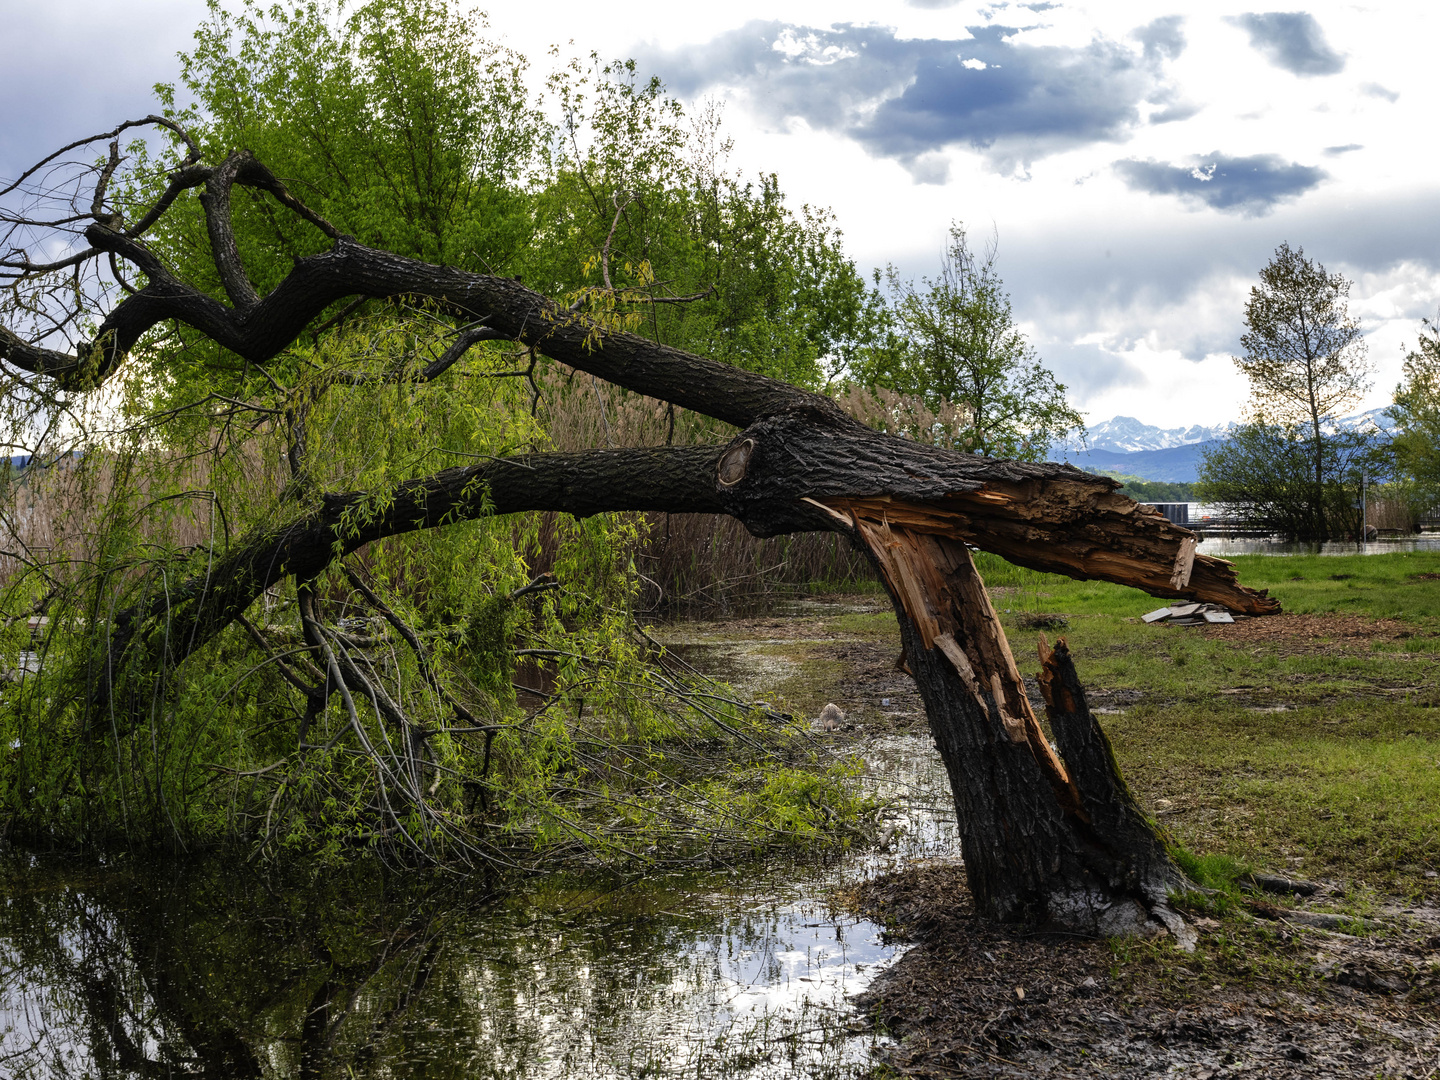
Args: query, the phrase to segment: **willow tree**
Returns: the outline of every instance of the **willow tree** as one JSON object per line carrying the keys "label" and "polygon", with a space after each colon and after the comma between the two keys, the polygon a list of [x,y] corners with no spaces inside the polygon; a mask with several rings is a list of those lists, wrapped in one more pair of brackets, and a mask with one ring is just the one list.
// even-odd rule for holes
{"label": "willow tree", "polygon": [[[473,325],[457,347],[453,323],[431,303],[341,301],[283,351],[258,364],[175,322],[159,327],[94,394],[21,379],[8,387],[10,430],[43,467],[23,470],[0,558],[3,611],[53,616],[33,672],[10,694],[0,684],[0,731],[20,752],[0,763],[0,832],[22,820],[58,838],[151,838],[167,844],[235,840],[326,852],[395,842],[439,858],[487,837],[483,861],[537,866],[561,857],[654,861],[844,836],[862,799],[839,776],[848,766],[804,746],[803,727],[698,680],[644,638],[632,619],[648,531],[640,515],[479,514],[453,528],[395,535],[266,594],[258,609],[175,668],[161,633],[158,665],[100,647],[78,671],[125,685],[107,704],[142,721],[89,753],[46,734],[70,729],[64,660],[83,650],[93,612],[170,598],[190,566],[208,570],[213,541],[294,526],[323,491],[387,490],[440,467],[533,449],[575,449],[629,438],[693,443],[716,423],[557,367],[540,353]],[[456,0],[249,3],[212,7],[183,61],[180,86],[160,88],[173,141],[116,143],[105,200],[131,221],[165,198],[171,170],[186,160],[223,160],[242,145],[305,196],[307,209],[367,246],[431,263],[519,278],[595,319],[813,385],[861,286],[824,215],[791,213],[772,177],[756,188],[721,170],[724,146],[713,114],[699,125],[631,64],[580,63],[552,74],[538,99],[524,58],[486,39],[484,20]],[[228,205],[229,238],[257,295],[271,292],[300,260],[328,249],[328,235],[241,184]],[[34,251],[56,239],[41,205],[68,219],[67,198],[92,178],[83,142],[3,191],[8,243]],[[177,197],[145,233],[146,248],[177,277],[210,297],[225,297],[203,202]],[[70,278],[49,308],[39,278],[14,291],[11,326],[42,335],[72,299]],[[123,263],[77,266],[83,288],[122,295],[137,284]],[[336,699],[329,658],[294,651],[327,645],[360,693]],[[26,628],[13,622],[0,633],[19,652]],[[769,318],[785,323],[787,334],[762,334]],[[320,641],[342,624],[370,628]]]}
{"label": "willow tree", "polygon": [[[975,546],[1032,569],[1118,582],[1161,596],[1213,602],[1256,615],[1278,610],[1276,602],[1239,585],[1230,564],[1196,554],[1194,536],[1115,491],[1116,483],[1064,465],[1000,461],[877,433],[848,417],[828,397],[635,335],[602,308],[559,302],[509,277],[472,272],[364,244],[316,211],[248,150],[209,160],[176,121],[151,117],[88,141],[111,144],[67,214],[30,215],[25,223],[50,251],[79,236],[77,248],[47,260],[12,247],[3,262],[10,279],[0,349],[11,393],[54,407],[104,395],[141,358],[153,368],[171,334],[201,341],[264,376],[271,398],[208,403],[212,422],[245,405],[268,416],[292,464],[284,520],[232,536],[220,530],[199,540],[156,589],[114,609],[97,603],[84,622],[92,650],[73,669],[67,739],[105,741],[142,722],[164,738],[163,672],[179,670],[247,618],[273,588],[293,583],[300,598],[292,674],[318,709],[337,696],[351,712],[368,704],[398,743],[424,742],[349,646],[356,632],[327,623],[307,587],[344,559],[381,541],[533,509],[584,517],[628,510],[728,514],[759,536],[819,530],[843,533],[870,554],[893,600],[909,663],[952,783],[969,880],[980,912],[992,918],[1050,923],[1088,932],[1187,931],[1165,900],[1185,879],[1121,780],[1063,643],[1043,652],[1041,677],[1054,744],[1042,728],[969,551]],[[612,448],[560,453],[501,450],[376,490],[325,489],[308,466],[302,393],[281,376],[317,373],[331,385],[380,380],[414,390],[466,375],[465,357],[484,341],[510,342],[518,372],[538,353],[581,374],[714,418],[734,433],[715,445]],[[419,340],[443,336],[444,349],[357,376],[317,347],[293,363],[305,340],[323,343],[338,309],[359,298],[389,309]],[[235,241],[233,206],[243,197],[318,237],[318,253],[297,257],[279,280],[259,287]],[[185,153],[149,204],[123,204],[111,194],[119,164],[118,136],[138,124],[173,131]],[[215,287],[206,289],[166,264],[150,240],[183,205],[203,214]],[[308,712],[289,721],[311,754],[332,751],[304,741]],[[400,629],[396,628],[419,655],[424,642]],[[74,347],[57,346],[62,330],[73,331]],[[111,289],[74,285],[104,279]]]}

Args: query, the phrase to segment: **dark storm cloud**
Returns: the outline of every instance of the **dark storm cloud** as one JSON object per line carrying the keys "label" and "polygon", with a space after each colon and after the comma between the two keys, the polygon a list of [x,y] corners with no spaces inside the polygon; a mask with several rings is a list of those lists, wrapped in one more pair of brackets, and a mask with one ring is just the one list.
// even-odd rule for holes
{"label": "dark storm cloud", "polygon": [[849,135],[873,154],[897,159],[919,174],[926,168],[922,156],[957,143],[986,151],[1005,167],[1087,142],[1122,139],[1139,120],[1141,102],[1162,100],[1166,96],[1158,55],[1174,46],[1178,28],[1156,28],[1153,52],[1148,60],[1132,47],[1099,37],[1084,47],[1033,45],[1015,40],[1021,31],[1000,25],[969,27],[972,37],[961,39],[901,39],[889,28],[841,24],[825,30],[757,20],[701,46],[670,55],[656,65],[676,90],[691,94],[713,86],[739,86],[748,90],[756,108],[777,124],[799,117],[812,126]]}
{"label": "dark storm cloud", "polygon": [[[174,53],[190,44],[192,32],[206,14],[204,0],[149,0],[141,6],[61,3],[5,6],[5,38],[12,43],[0,68],[0,95],[4,119],[0,126],[0,175],[13,177],[50,152],[73,140],[112,129],[122,121],[142,117],[158,109],[152,87],[156,82],[176,79],[179,66]],[[75,57],[104,58],[93,63],[74,64]]]}
{"label": "dark storm cloud", "polygon": [[1226,20],[1245,29],[1250,36],[1250,44],[1273,64],[1298,76],[1332,75],[1340,72],[1345,66],[1345,58],[1330,47],[1319,24],[1310,14],[1303,12],[1246,13]]}
{"label": "dark storm cloud", "polygon": [[1146,59],[1156,60],[1162,58],[1175,59],[1182,53],[1187,43],[1182,27],[1184,20],[1182,16],[1172,15],[1159,18],[1132,32],[1131,36],[1143,43]]}
{"label": "dark storm cloud", "polygon": [[1235,157],[1214,153],[1198,159],[1194,165],[1175,165],[1163,162],[1130,160],[1116,162],[1114,166],[1130,188],[1154,194],[1171,194],[1202,203],[1214,209],[1256,216],[1266,213],[1277,203],[1304,193],[1324,180],[1327,174],[1318,167],[1286,162],[1275,154]]}

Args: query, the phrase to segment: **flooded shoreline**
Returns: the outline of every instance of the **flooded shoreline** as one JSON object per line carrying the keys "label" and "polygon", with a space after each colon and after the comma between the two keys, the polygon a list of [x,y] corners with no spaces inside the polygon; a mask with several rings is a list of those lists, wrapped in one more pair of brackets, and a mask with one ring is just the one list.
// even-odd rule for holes
{"label": "flooded shoreline", "polygon": [[[0,1051],[13,1077],[136,1076],[200,1065],[228,1076],[434,1075],[619,1078],[695,1074],[761,1078],[805,1074],[841,1078],[863,1074],[879,1038],[859,1026],[848,1002],[904,951],[877,926],[833,902],[845,885],[954,846],[943,813],[892,811],[890,851],[811,861],[776,860],[702,872],[640,873],[626,880],[543,879],[500,898],[470,895],[443,881],[418,889],[377,868],[374,882],[356,881],[357,867],[322,887],[275,882],[217,859],[185,863],[124,859],[109,865],[11,855],[4,873],[7,898],[0,927]],[[935,776],[920,739],[891,736],[864,749],[874,768],[862,782],[892,795]]]}
{"label": "flooded shoreline", "polygon": [[[432,1076],[619,1079],[687,1075],[763,1078],[788,1076],[857,1077],[869,1070],[884,1039],[862,1023],[849,1002],[906,950],[844,902],[860,882],[923,858],[958,852],[948,784],[927,733],[886,725],[878,701],[846,702],[859,722],[843,737],[816,739],[817,752],[864,759],[855,782],[880,803],[881,850],[848,851],[811,859],[780,858],[708,869],[590,878],[557,874],[491,896],[476,882],[360,865],[283,881],[225,859],[184,861],[123,857],[102,863],[10,854],[1,869],[6,901],[0,913],[0,1053],[7,1075],[32,1080],[84,1075],[128,1077],[175,1073],[265,1077]],[[832,673],[808,680],[804,637],[769,640],[749,629],[738,641],[726,624],[680,623],[661,631],[686,661],[752,695],[778,696],[802,712]]]}

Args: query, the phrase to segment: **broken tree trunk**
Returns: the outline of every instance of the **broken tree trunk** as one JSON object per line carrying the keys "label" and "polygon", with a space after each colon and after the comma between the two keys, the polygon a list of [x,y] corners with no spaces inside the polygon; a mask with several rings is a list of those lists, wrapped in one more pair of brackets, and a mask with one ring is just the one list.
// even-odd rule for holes
{"label": "broken tree trunk", "polygon": [[1105,737],[1090,714],[1064,645],[1045,655],[1041,681],[1060,753],[1046,740],[1001,626],[966,546],[951,538],[855,519],[855,526],[889,590],[899,619],[909,667],[924,700],[930,726],[948,773],[957,813],[967,876],[978,911],[990,919],[1044,924],[1088,934],[1152,934],[1171,931],[1184,946],[1194,942],[1166,901],[1168,891],[1185,881],[1121,782]]}
{"label": "broken tree trunk", "polygon": [[[403,376],[416,383],[444,377],[479,340],[506,340],[631,391],[702,413],[741,430],[726,446],[633,448],[495,458],[406,480],[387,491],[317,493],[298,480],[274,520],[206,549],[202,573],[93,622],[95,662],[86,681],[92,737],[119,736],[124,700],[157,701],[166,671],[235,622],[263,592],[283,580],[309,581],[346,553],[387,537],[501,513],[546,509],[583,516],[613,510],[726,513],[760,536],[815,530],[844,531],[870,552],[893,598],[909,659],[954,790],[968,872],[981,913],[996,919],[1050,923],[1089,933],[1145,933],[1168,927],[1183,943],[1185,928],[1165,905],[1166,890],[1184,881],[1124,786],[1063,645],[1044,655],[1041,681],[1058,752],[1046,738],[967,546],[975,546],[1032,569],[1123,583],[1162,597],[1210,603],[1255,616],[1279,610],[1275,600],[1240,585],[1230,563],[1197,555],[1193,534],[1116,492],[1117,482],[1055,463],[1005,463],[871,431],[823,396],[606,326],[511,279],[429,264],[365,246],[309,210],[246,151],[210,167],[187,136],[188,155],[154,205],[129,226],[105,198],[119,150],[100,174],[89,210],[76,201],[72,214],[13,220],[38,230],[82,230],[89,246],[52,264],[33,264],[21,249],[1,259],[12,311],[27,311],[34,297],[71,298],[77,309],[26,338],[0,326],[0,368],[62,397],[102,387],[155,326],[171,322],[189,326],[238,361],[209,369],[233,406],[248,409],[243,373],[276,357],[343,300],[427,302],[436,316],[455,320],[455,342],[441,357]],[[263,297],[248,276],[231,228],[228,195],[236,184],[268,197],[324,234],[330,248],[303,258]],[[201,186],[216,272],[230,303],[175,275],[143,238],[185,192]],[[84,290],[46,284],[89,263],[116,268],[122,260],[144,281],[103,312]],[[53,326],[96,325],[95,336],[68,352],[48,347]],[[258,417],[283,414],[292,391],[268,375],[276,396],[252,405]],[[303,424],[288,450],[293,464],[304,456]]]}

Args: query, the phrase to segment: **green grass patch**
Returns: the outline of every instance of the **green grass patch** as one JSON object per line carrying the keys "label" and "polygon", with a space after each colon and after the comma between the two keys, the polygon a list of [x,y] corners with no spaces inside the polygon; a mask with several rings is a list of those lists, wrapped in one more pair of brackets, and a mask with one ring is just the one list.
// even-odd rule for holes
{"label": "green grass patch", "polygon": [[1198,855],[1178,845],[1171,848],[1171,856],[1192,881],[1205,888],[1228,892],[1235,890],[1240,877],[1251,869],[1227,854],[1214,854]]}
{"label": "green grass patch", "polygon": [[1421,574],[1440,574],[1440,552],[1427,551],[1363,556],[1237,556],[1233,560],[1242,583],[1252,588],[1267,588],[1280,599],[1285,610],[1293,613],[1350,612],[1374,616],[1426,620],[1440,618],[1440,580],[1421,578]]}
{"label": "green grass patch", "polygon": [[[1254,589],[1267,589],[1280,600],[1285,610],[1293,613],[1346,612],[1423,621],[1440,618],[1440,580],[1422,578],[1423,574],[1440,574],[1440,551],[1360,556],[1238,556],[1232,559],[1242,584]],[[1017,567],[983,551],[976,554],[976,563],[999,608],[1013,612],[1041,611],[1083,615],[1137,616],[1167,603],[1134,588],[1100,581],[1081,581]]]}
{"label": "green grass patch", "polygon": [[1160,819],[1184,851],[1188,871],[1206,887],[1228,889],[1239,866],[1339,879],[1354,887],[1438,896],[1440,881],[1424,875],[1440,869],[1440,672],[1440,577],[1440,551],[1359,556],[1245,556],[1234,559],[1242,584],[1271,590],[1289,613],[1387,618],[1410,625],[1367,639],[1352,620],[1338,621],[1335,634],[1311,620],[1304,633],[1270,639],[1140,623],[1138,616],[1165,603],[1139,591],[1105,582],[1081,582],[1018,568],[981,552],[977,559],[1023,672],[1034,675],[1039,632],[1025,628],[1023,616],[1033,612],[1064,613],[1069,627],[1046,637],[1066,637],[1093,703],[1119,710],[1101,715],[1131,787],[1152,810],[1165,803]]}
{"label": "green grass patch", "polygon": [[848,613],[836,616],[827,622],[836,633],[872,638],[892,637],[898,635],[898,625],[893,611],[888,609],[877,613]]}
{"label": "green grass patch", "polygon": [[1190,703],[1172,708],[1143,706],[1103,719],[1129,783],[1147,805],[1169,807],[1162,820],[1182,846],[1200,856],[1218,856],[1255,866],[1361,882],[1403,892],[1434,891],[1434,882],[1423,874],[1440,866],[1440,716],[1437,711],[1387,703],[1265,712],[1231,706]]}

